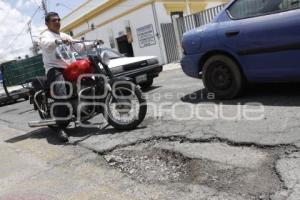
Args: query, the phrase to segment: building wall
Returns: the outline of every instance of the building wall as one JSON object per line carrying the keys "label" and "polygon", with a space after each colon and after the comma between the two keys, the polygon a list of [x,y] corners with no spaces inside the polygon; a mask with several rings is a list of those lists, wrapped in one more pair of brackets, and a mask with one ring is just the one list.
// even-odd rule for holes
{"label": "building wall", "polygon": [[62,25],[63,27],[69,24],[74,21],[78,20],[78,19],[83,17],[85,14],[89,13],[97,7],[100,5],[98,4],[103,4],[109,1],[110,0],[86,0],[86,2],[82,4],[72,12],[66,16],[62,19]]}
{"label": "building wall", "polygon": [[[100,12],[100,14],[90,17],[82,17],[81,24],[77,25],[76,23],[76,28],[71,29],[75,36],[79,37],[83,35],[91,30],[91,25],[94,24],[96,28],[101,27],[115,20],[120,20],[121,17],[132,12],[136,9],[142,8],[142,7],[147,5],[151,1],[147,0],[125,0],[121,1],[118,1],[121,2],[116,5],[112,5],[109,9],[103,9],[103,12]],[[70,18],[76,19],[76,17],[72,15],[65,17],[64,19],[63,17],[62,23],[63,31],[65,31],[71,19]],[[101,10],[103,6],[94,6],[95,10]],[[77,12],[79,12],[80,11],[76,11],[77,15],[84,15]],[[109,0],[112,1],[119,2],[116,0]],[[69,30],[69,28],[67,28],[67,33]],[[98,4],[100,4],[99,1]]]}
{"label": "building wall", "polygon": [[[105,46],[110,47],[110,43],[109,38],[112,37],[115,39],[126,34],[126,30],[125,29],[126,25],[130,25],[131,30],[133,39],[132,44],[134,55],[137,56],[153,55],[159,57],[160,62],[164,64],[164,59],[161,53],[159,44],[159,40],[157,36],[155,38],[155,44],[153,45],[141,48],[138,39],[137,33],[137,29],[147,25],[152,24],[154,34],[157,32],[153,15],[152,7],[153,6],[149,5],[136,11],[111,22],[100,27],[91,32],[85,34],[84,37],[87,39],[101,39],[105,42]],[[140,16],[147,16],[147,21],[142,17]],[[116,40],[115,42],[116,46],[117,44]],[[117,49],[117,46],[114,47]]]}
{"label": "building wall", "polygon": [[[153,12],[152,4],[146,3],[149,1],[143,0],[137,0],[135,1],[128,1],[131,3],[126,2],[122,3],[106,12],[87,21],[81,25],[73,29],[74,38],[79,39],[83,37],[86,39],[101,39],[105,42],[105,46],[110,47],[110,38],[114,38],[116,46],[113,48],[117,50],[117,45],[116,38],[126,34],[126,26],[130,26],[133,39],[132,45],[135,56],[142,56],[149,55],[158,56],[160,63],[165,63],[165,57],[161,40],[162,39],[157,36],[157,32],[160,36],[160,27],[157,29],[154,17]],[[151,24],[154,32],[155,38],[155,44],[153,45],[141,48],[139,42],[137,34],[137,29]],[[160,8],[160,13],[156,16],[161,16],[165,17],[159,21],[166,21],[170,22],[170,18],[164,10]],[[94,24],[96,30],[91,30],[91,24]],[[161,12],[161,10],[165,12]]]}

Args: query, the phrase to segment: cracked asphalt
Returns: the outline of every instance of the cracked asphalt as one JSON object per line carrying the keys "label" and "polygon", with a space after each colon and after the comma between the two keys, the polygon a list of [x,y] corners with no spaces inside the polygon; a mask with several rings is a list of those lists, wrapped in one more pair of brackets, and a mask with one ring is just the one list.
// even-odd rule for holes
{"label": "cracked asphalt", "polygon": [[67,145],[59,144],[53,133],[47,128],[33,129],[27,128],[27,122],[38,118],[27,101],[7,106],[0,107],[0,162],[5,164],[0,165],[0,199],[17,199],[21,196],[36,199],[270,199],[274,200],[289,199],[300,199],[300,126],[299,122],[300,98],[300,83],[250,85],[244,96],[236,100],[220,101],[214,100],[203,88],[202,81],[186,77],[179,68],[164,72],[154,81],[154,85],[149,91],[145,91],[149,104],[147,117],[137,130],[125,132],[117,131],[107,125],[101,116],[92,119],[93,127],[70,127],[71,142]]}

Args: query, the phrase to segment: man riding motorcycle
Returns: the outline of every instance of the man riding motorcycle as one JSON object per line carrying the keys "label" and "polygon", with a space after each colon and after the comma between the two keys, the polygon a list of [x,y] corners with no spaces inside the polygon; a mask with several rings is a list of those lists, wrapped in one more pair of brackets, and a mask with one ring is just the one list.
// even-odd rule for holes
{"label": "man riding motorcycle", "polygon": [[[45,18],[45,24],[49,28],[41,33],[40,42],[42,51],[44,67],[45,69],[48,82],[50,85],[54,83],[51,93],[58,97],[55,101],[62,103],[67,100],[67,90],[63,74],[63,70],[67,64],[57,55],[56,49],[57,45],[57,41],[61,41],[65,43],[72,43],[73,39],[72,37],[64,33],[60,33],[60,18],[58,14],[54,12],[49,12]],[[58,129],[54,130],[57,132],[59,139],[63,142],[68,142],[68,136],[65,130],[65,126],[66,120],[57,120]],[[60,119],[64,118],[66,119],[69,115],[69,111],[67,106],[58,105],[53,108],[54,117]],[[87,43],[86,45],[80,44],[75,44],[75,48],[79,51],[81,51],[87,48],[92,48],[95,43]]]}

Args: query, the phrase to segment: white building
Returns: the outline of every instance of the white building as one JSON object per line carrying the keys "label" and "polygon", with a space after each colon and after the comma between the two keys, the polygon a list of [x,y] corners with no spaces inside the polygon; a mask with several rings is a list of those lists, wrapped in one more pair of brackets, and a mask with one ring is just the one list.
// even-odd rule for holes
{"label": "white building", "polygon": [[227,2],[226,0],[172,0],[87,0],[72,12],[62,19],[62,32],[68,33],[77,39],[102,39],[107,46],[117,50],[121,53],[126,53],[130,56],[135,56],[154,55],[158,57],[161,63],[167,63],[167,57],[164,42],[161,24],[172,23],[172,15],[185,15],[201,11],[208,8]]}

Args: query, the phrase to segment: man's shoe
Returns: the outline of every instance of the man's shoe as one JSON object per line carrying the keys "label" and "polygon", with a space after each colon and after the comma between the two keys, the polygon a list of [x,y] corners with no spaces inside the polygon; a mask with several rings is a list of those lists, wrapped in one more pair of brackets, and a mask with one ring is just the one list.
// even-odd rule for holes
{"label": "man's shoe", "polygon": [[63,130],[62,129],[58,131],[58,137],[62,143],[63,141],[64,143],[69,142],[69,139],[67,133]]}

